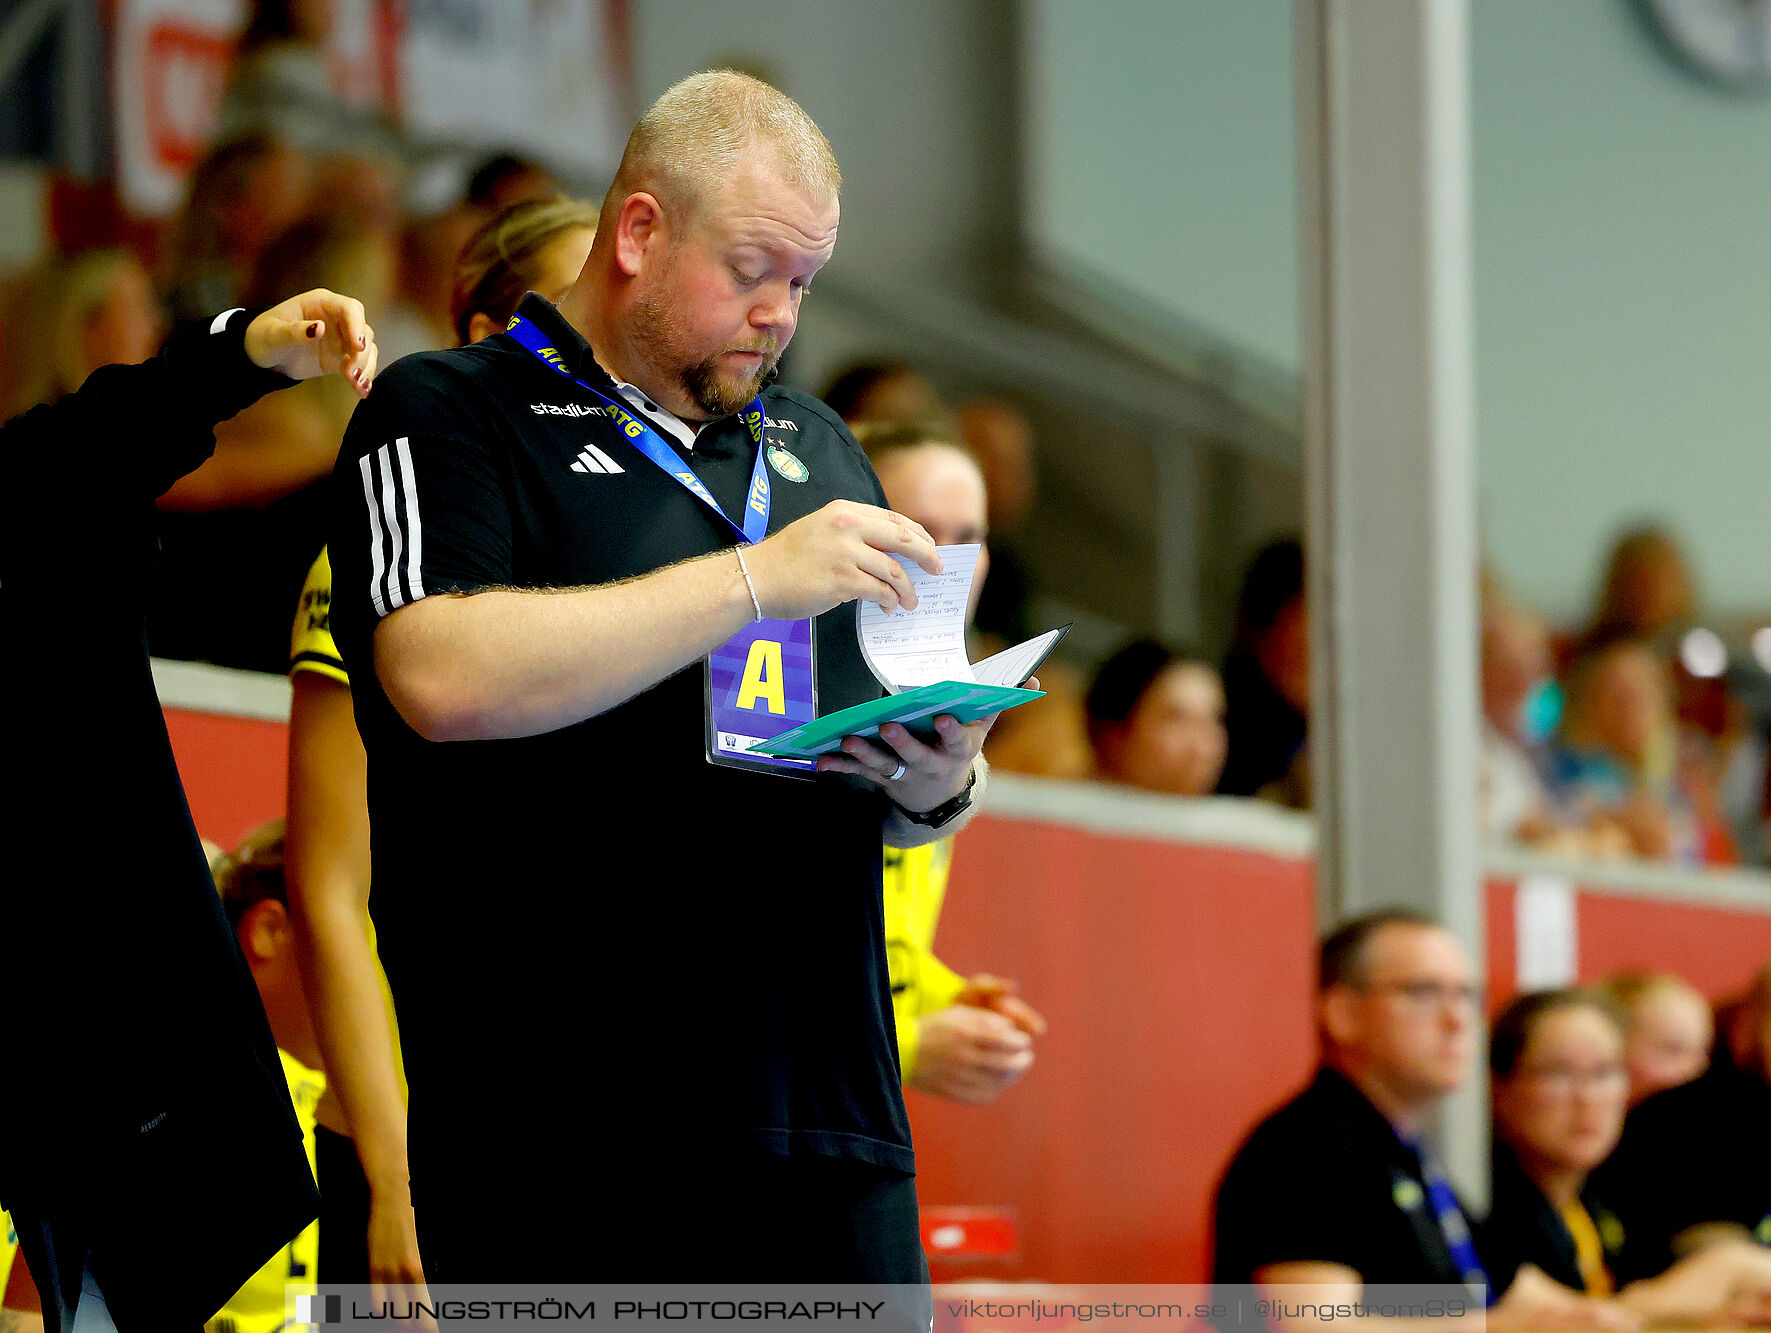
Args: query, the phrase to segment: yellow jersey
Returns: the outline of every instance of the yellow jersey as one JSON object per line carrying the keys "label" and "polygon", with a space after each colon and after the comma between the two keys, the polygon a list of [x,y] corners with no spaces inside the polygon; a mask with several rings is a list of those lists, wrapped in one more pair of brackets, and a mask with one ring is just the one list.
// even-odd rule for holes
{"label": "yellow jersey", "polygon": [[10,1273],[18,1251],[18,1239],[16,1229],[9,1214],[5,1210],[0,1210],[0,1298],[3,1298],[10,1278]]}
{"label": "yellow jersey", "polygon": [[914,1072],[918,1034],[917,1021],[921,1016],[950,1006],[966,981],[932,954],[932,945],[947,884],[954,840],[951,836],[914,849],[884,848],[883,886],[887,957],[902,1078],[907,1082]]}
{"label": "yellow jersey", "polygon": [[[314,672],[349,688],[349,678],[329,626],[332,577],[327,549],[323,547],[307,575],[292,630],[290,657],[290,675],[303,671]],[[402,1098],[408,1096],[393,998],[378,956],[374,923],[365,911],[365,932],[375,959],[377,977],[385,1004]]]}
{"label": "yellow jersey", "polygon": [[349,678],[328,625],[332,582],[328,551],[323,547],[305,581],[292,631],[290,655],[290,671],[312,670],[347,686]]}
{"label": "yellow jersey", "polygon": [[[310,1292],[317,1281],[318,1221],[312,1222],[292,1241],[263,1265],[205,1325],[206,1333],[272,1333],[292,1326],[287,1318],[286,1285],[305,1286]],[[311,1172],[315,1163],[315,1110],[326,1086],[324,1075],[301,1064],[285,1051],[278,1051],[302,1132],[304,1145]]]}

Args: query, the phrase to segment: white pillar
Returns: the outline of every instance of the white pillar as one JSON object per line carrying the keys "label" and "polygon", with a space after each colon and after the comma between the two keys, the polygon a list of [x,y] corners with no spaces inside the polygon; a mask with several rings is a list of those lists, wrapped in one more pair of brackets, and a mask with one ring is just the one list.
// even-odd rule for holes
{"label": "white pillar", "polygon": [[[1314,690],[1309,740],[1320,834],[1318,901],[1324,926],[1382,905],[1406,905],[1430,912],[1456,932],[1481,967],[1483,924],[1475,812],[1477,693],[1467,0],[1295,0],[1305,367],[1305,475]],[[1480,1201],[1486,1197],[1487,1122],[1484,1080],[1476,1070],[1441,1120],[1441,1149],[1460,1188]]]}

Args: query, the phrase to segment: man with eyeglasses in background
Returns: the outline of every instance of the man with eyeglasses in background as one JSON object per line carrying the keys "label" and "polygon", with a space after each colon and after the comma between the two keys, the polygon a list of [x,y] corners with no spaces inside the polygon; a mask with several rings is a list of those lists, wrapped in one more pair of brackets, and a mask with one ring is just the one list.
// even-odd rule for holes
{"label": "man with eyeglasses in background", "polygon": [[1570,1291],[1528,1266],[1515,1275],[1487,1272],[1472,1239],[1470,1220],[1425,1134],[1432,1112],[1469,1075],[1480,1029],[1480,995],[1470,960],[1455,935],[1424,914],[1390,908],[1351,920],[1324,939],[1319,949],[1316,1018],[1321,1048],[1320,1066],[1308,1087],[1261,1122],[1240,1147],[1219,1185],[1215,1206],[1214,1282],[1255,1285],[1287,1302],[1359,1301],[1367,1283],[1460,1287],[1469,1291],[1469,1314],[1480,1317],[1489,1289],[1505,1292],[1487,1312],[1490,1329],[1537,1327],[1631,1327],[1633,1320],[1610,1306]]}

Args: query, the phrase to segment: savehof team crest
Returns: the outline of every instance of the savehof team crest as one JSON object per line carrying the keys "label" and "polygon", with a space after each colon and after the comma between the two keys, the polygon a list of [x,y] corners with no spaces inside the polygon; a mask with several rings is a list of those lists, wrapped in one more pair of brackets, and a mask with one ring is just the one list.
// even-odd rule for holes
{"label": "savehof team crest", "polygon": [[766,451],[768,461],[774,471],[787,480],[796,483],[803,483],[809,478],[809,472],[805,465],[792,453],[778,444],[771,444]]}

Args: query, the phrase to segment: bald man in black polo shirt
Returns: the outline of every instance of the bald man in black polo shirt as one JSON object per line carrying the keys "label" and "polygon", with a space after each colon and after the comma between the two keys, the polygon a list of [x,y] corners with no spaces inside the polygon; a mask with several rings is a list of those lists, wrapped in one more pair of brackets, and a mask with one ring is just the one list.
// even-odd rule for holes
{"label": "bald man in black polo shirt", "polygon": [[675,85],[639,123],[605,202],[590,259],[557,308],[530,294],[508,330],[470,347],[401,359],[353,421],[340,457],[332,613],[368,755],[375,917],[409,1074],[411,1193],[430,1280],[922,1281],[910,1142],[899,1083],[881,922],[881,844],[919,846],[963,823],[988,723],[936,718],[932,740],[891,725],[796,774],[765,770],[735,751],[734,713],[825,714],[883,694],[859,653],[853,602],[915,603],[900,560],[940,570],[928,533],[887,509],[876,478],[842,422],[821,403],[770,384],[808,286],[836,245],[839,176],[828,143],[799,106],[754,78],[714,72]]}
{"label": "bald man in black polo shirt", "polygon": [[1559,1286],[1531,1267],[1516,1275],[1487,1273],[1473,1244],[1469,1220],[1424,1134],[1431,1112],[1468,1077],[1478,1032],[1479,996],[1468,957],[1453,934],[1423,915],[1394,909],[1358,918],[1330,935],[1320,948],[1317,1016],[1322,1046],[1322,1064],[1309,1088],[1261,1122],[1238,1151],[1219,1186],[1215,1210],[1215,1282],[1287,1288],[1286,1300],[1352,1300],[1368,1283],[1461,1286],[1471,1292],[1472,1314],[1479,1315],[1488,1286],[1505,1293],[1488,1313],[1490,1328],[1530,1327],[1549,1319],[1596,1327],[1630,1327],[1630,1317]]}

